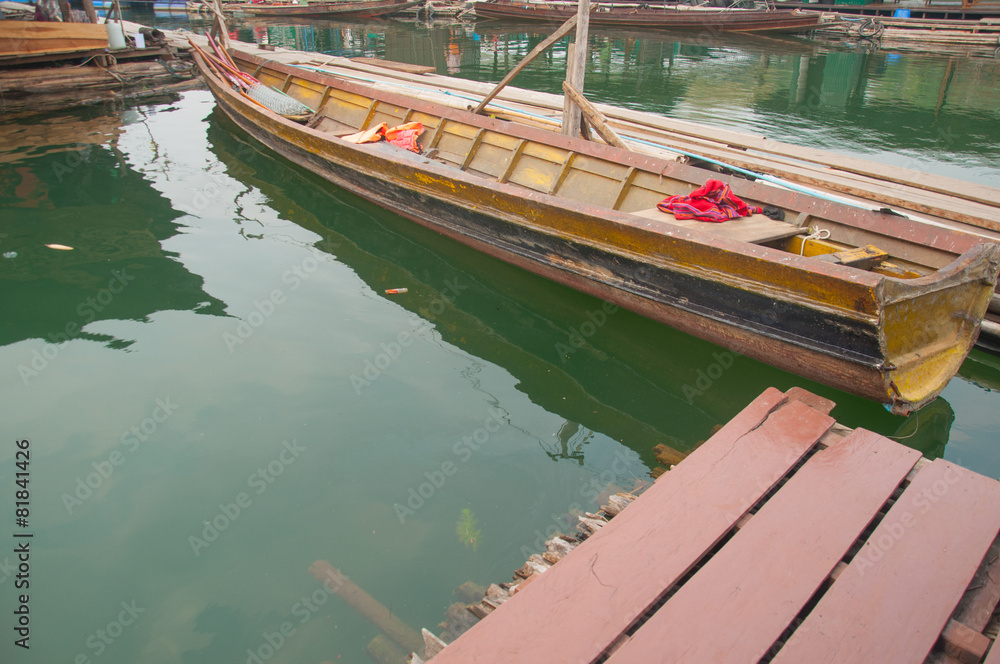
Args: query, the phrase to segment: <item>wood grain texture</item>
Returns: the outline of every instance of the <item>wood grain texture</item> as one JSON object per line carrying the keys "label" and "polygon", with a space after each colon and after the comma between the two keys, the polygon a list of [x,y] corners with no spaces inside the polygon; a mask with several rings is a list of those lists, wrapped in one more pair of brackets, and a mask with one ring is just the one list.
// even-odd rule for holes
{"label": "wood grain texture", "polygon": [[857,430],[837,445],[815,454],[712,559],[705,564],[610,660],[607,664],[644,664],[652,661],[727,664],[757,662],[773,645],[920,458],[920,453],[866,430]]}
{"label": "wood grain texture", "polygon": [[922,469],[849,565],[773,660],[774,664],[851,663],[923,661],[931,651],[1000,528],[1000,483],[939,459]]}

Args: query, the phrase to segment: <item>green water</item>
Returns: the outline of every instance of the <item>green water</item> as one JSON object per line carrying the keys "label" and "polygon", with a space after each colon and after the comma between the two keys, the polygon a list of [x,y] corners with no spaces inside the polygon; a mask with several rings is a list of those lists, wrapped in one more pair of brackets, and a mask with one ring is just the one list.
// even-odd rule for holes
{"label": "green water", "polygon": [[[313,562],[326,559],[409,625],[437,630],[459,584],[503,581],[574,510],[595,510],[603,493],[647,483],[657,444],[688,450],[767,387],[802,386],[839,402],[834,416],[849,426],[865,426],[996,478],[1000,362],[976,351],[937,402],[907,420],[891,416],[883,408],[740,357],[471,251],[341,191],[256,145],[221,115],[207,92],[195,91],[174,99],[125,109],[96,108],[0,123],[0,404],[4,442],[0,450],[4,549],[0,554],[1,662],[246,663],[249,650],[268,662],[368,662],[364,647],[379,632],[307,572]],[[975,84],[997,77],[997,62],[971,59],[954,62],[944,103],[936,104],[947,59],[816,50],[800,44],[684,44],[663,37],[630,49],[610,35],[608,57],[595,60],[587,89],[596,97],[893,160],[916,159],[930,170],[997,184],[997,91]],[[495,81],[534,38],[378,24],[340,29],[340,48],[441,66],[458,43],[457,73]],[[30,611],[30,652],[14,647],[16,533],[30,534]],[[16,440],[30,440],[28,526],[15,524]],[[824,70],[822,104],[802,107],[794,101],[804,56],[810,72]],[[552,91],[559,78],[559,53],[517,82]],[[939,127],[951,127],[950,151],[935,141]]]}

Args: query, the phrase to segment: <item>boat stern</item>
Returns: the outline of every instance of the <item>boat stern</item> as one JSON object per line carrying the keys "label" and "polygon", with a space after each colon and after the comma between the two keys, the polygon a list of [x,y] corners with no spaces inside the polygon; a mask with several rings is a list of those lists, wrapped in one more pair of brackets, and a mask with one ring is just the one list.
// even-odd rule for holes
{"label": "boat stern", "polygon": [[904,415],[920,408],[934,399],[957,372],[976,340],[982,320],[995,289],[1000,261],[1000,246],[983,244],[971,249],[930,278],[906,280],[890,279],[882,284],[880,296],[882,303],[882,345],[885,359],[881,368],[888,397],[887,402],[893,413]]}

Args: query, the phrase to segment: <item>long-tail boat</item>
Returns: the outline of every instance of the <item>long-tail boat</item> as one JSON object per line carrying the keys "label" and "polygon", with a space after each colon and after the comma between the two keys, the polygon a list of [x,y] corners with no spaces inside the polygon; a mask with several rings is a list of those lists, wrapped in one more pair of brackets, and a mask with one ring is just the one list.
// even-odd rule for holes
{"label": "long-tail boat", "polygon": [[386,16],[423,3],[425,0],[337,0],[339,1],[295,3],[290,2],[280,3],[239,4],[236,9],[252,16],[305,17],[368,18]]}
{"label": "long-tail boat", "polygon": [[[704,183],[705,170],[657,157],[441,105],[300,67],[286,65],[234,49],[229,52],[237,68],[307,105],[313,113],[287,119],[251,99],[198,53],[195,59],[221,110],[246,132],[276,152],[342,188],[478,250],[702,338],[805,377],[885,403],[892,412],[905,414],[933,400],[956,372],[974,342],[997,279],[1000,245],[974,245],[950,264],[937,269],[896,261],[886,253],[810,232],[810,223],[880,214],[757,182],[721,177],[749,204],[778,208],[789,222],[758,215],[717,223],[678,220],[656,207],[667,195],[687,194]],[[344,137],[384,124],[391,126],[418,121],[425,130],[418,140],[422,155],[386,142],[355,144]]]}
{"label": "long-tail boat", "polygon": [[[813,11],[690,7],[676,4],[651,6],[647,3],[595,3],[591,6],[590,25],[651,29],[688,30],[694,29],[716,33],[729,32],[791,33],[806,32],[819,28],[823,20],[822,13]],[[476,15],[485,18],[525,21],[563,22],[578,12],[576,2],[529,2],[510,0],[489,0],[474,3],[473,9]]]}

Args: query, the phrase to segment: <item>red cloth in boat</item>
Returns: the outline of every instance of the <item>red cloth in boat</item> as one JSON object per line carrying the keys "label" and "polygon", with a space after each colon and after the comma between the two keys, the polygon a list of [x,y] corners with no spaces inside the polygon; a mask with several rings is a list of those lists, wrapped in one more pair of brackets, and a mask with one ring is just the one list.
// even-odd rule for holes
{"label": "red cloth in boat", "polygon": [[411,122],[387,129],[384,134],[387,141],[393,144],[419,154],[420,152],[420,147],[416,142],[416,138],[420,136],[424,130],[423,125],[419,122]]}
{"label": "red cloth in boat", "polygon": [[761,207],[748,205],[733,193],[728,185],[718,180],[710,179],[705,184],[688,195],[671,196],[660,202],[657,207],[662,211],[672,213],[678,219],[694,219],[702,221],[719,223],[764,212]]}

